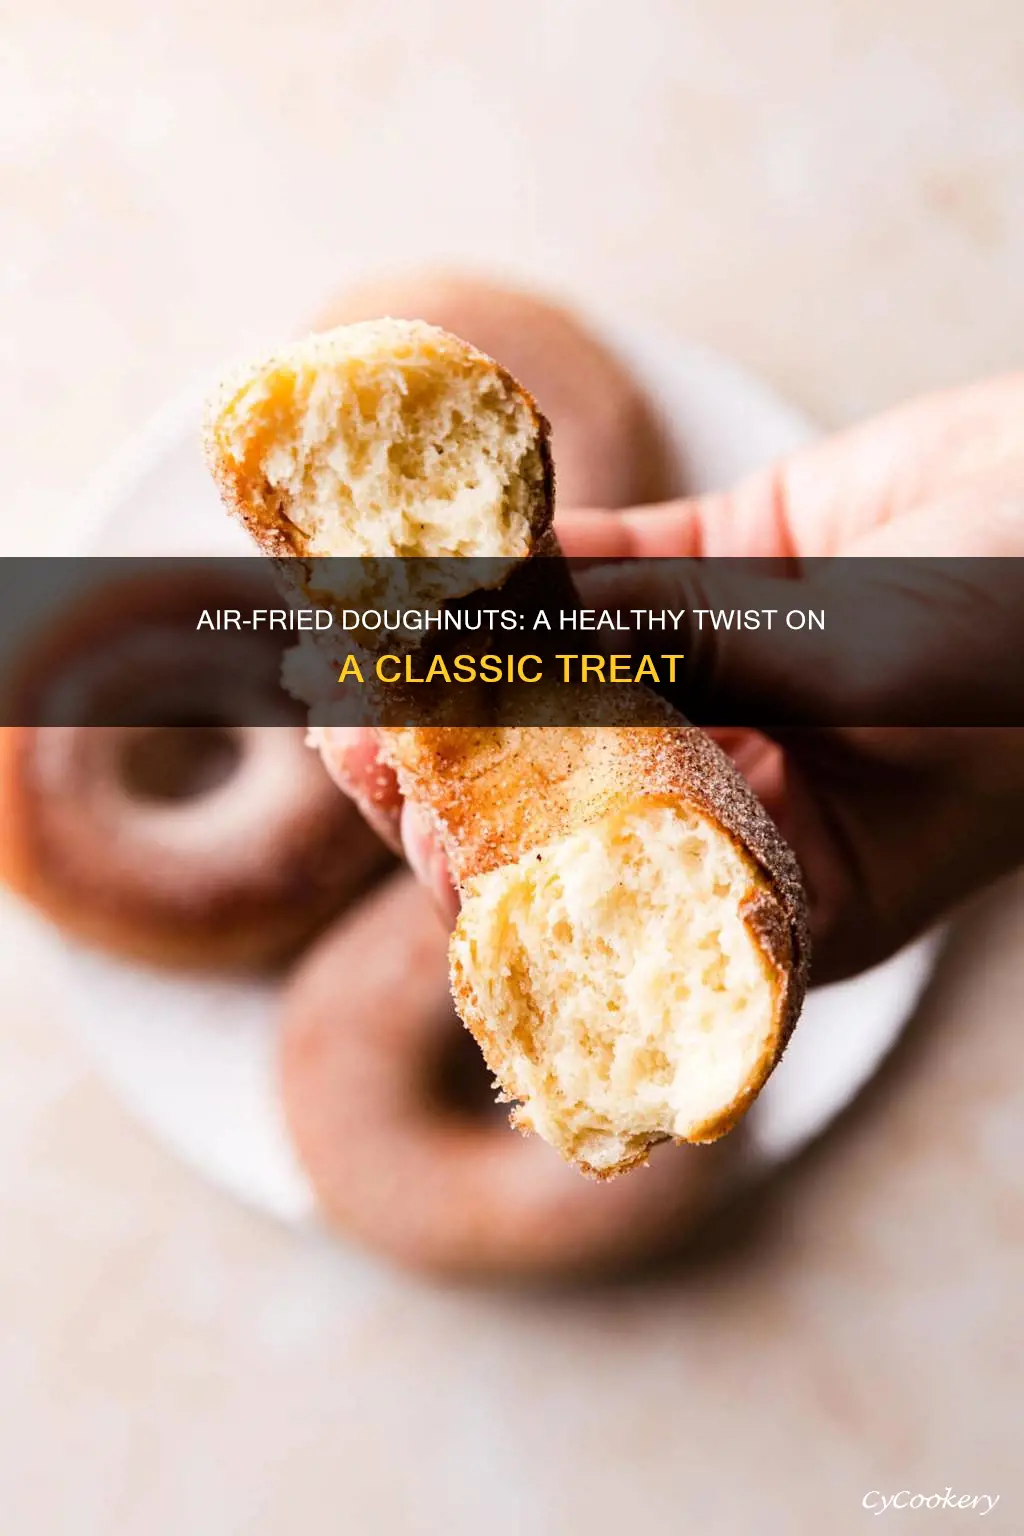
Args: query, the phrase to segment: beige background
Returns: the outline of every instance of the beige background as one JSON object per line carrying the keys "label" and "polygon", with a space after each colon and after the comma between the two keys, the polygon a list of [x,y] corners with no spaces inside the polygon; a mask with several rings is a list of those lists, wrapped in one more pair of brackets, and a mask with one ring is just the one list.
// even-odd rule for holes
{"label": "beige background", "polygon": [[[706,1265],[622,1292],[532,1300],[427,1289],[251,1216],[203,1186],[128,1121],[60,1026],[23,918],[0,911],[0,1497],[5,1532],[287,1536],[342,1532],[604,1532],[847,1533],[868,1524],[859,1502],[868,1489],[1001,1493],[984,1530],[1024,1530],[1018,1424],[1021,1407],[1024,893],[1019,886],[983,903],[959,934],[894,1069],[771,1195],[722,1232]],[[760,371],[827,423],[846,421],[917,389],[1020,363],[1024,319],[1024,17],[1014,0],[630,0],[630,4],[306,0],[161,4],[21,0],[0,19],[0,271],[6,548],[61,548],[83,483],[182,384],[295,317],[349,270],[452,255],[510,269],[720,347]],[[336,1325],[341,1283],[359,1314],[356,1346]],[[889,1516],[900,1528],[969,1521],[970,1515]]]}

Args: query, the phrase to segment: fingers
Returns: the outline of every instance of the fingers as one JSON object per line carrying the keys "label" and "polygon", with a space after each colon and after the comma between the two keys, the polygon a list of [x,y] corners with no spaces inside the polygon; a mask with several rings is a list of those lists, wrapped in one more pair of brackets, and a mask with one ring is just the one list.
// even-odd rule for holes
{"label": "fingers", "polygon": [[458,911],[458,898],[450,876],[447,861],[431,821],[418,808],[403,800],[394,771],[381,757],[376,732],[369,728],[343,727],[320,727],[313,735],[327,770],[342,791],[354,801],[366,821],[395,853],[405,857],[416,877],[426,886],[448,924],[453,923]]}
{"label": "fingers", "polygon": [[585,509],[559,514],[557,532],[563,552],[571,558],[621,560],[652,557],[656,555],[698,555],[701,544],[702,504],[694,499],[623,511]]}
{"label": "fingers", "polygon": [[[1024,473],[989,476],[860,536],[844,559],[805,562],[801,568],[736,560],[645,560],[589,565],[576,575],[580,595],[593,608],[617,610],[623,618],[642,609],[675,614],[674,649],[685,656],[682,681],[670,697],[683,714],[700,724],[748,724],[772,733],[791,725],[844,726],[992,725],[1018,723],[1024,716],[1024,673],[1005,663],[1024,645],[1024,581],[1018,556],[1024,556]],[[659,630],[646,630],[642,616],[626,645],[635,656],[655,648]]]}
{"label": "fingers", "polygon": [[771,511],[774,492],[771,473],[767,471],[728,493],[714,494],[612,512],[593,509],[576,510],[560,514],[556,530],[564,553],[572,558],[626,560],[670,557],[693,558],[703,555],[784,555],[790,553],[784,530],[775,525]]}
{"label": "fingers", "polygon": [[[857,541],[927,503],[992,476],[1009,475],[1020,482],[1024,453],[1019,424],[1024,417],[1024,372],[920,398],[859,425],[811,444],[744,480],[728,492],[613,513],[588,510],[559,514],[557,529],[565,552],[575,557],[619,559],[712,556],[826,556],[846,552]],[[956,553],[972,553],[973,528],[962,525]],[[934,544],[924,552],[940,553]]]}
{"label": "fingers", "polygon": [[710,728],[709,734],[729,757],[781,828],[785,815],[785,779],[783,754],[778,745],[762,734],[746,728]]}
{"label": "fingers", "polygon": [[896,558],[909,560],[943,558],[969,560],[984,558],[1021,557],[1024,553],[1024,464],[1019,468],[999,468],[974,475],[969,484],[946,487],[898,519],[869,529],[856,538],[844,553],[858,557]]}
{"label": "fingers", "polygon": [[[814,985],[840,980],[882,961],[976,891],[1018,866],[1024,853],[1024,826],[1020,814],[1024,745],[1020,732],[810,731],[788,744],[784,831],[801,864],[809,896]],[[921,736],[929,738],[928,752],[921,754]]]}
{"label": "fingers", "polygon": [[[684,680],[672,695],[672,702],[689,718],[703,724],[741,724],[767,728],[797,721],[827,723],[842,715],[845,702],[836,687],[842,657],[835,652],[846,626],[789,628],[786,615],[823,605],[811,579],[790,580],[778,575],[766,576],[736,561],[637,561],[619,565],[599,565],[580,572],[577,582],[583,600],[594,607],[616,609],[624,616],[635,609],[668,610],[683,616],[670,646],[685,656]],[[635,628],[626,644],[634,656],[658,648],[648,631]],[[836,614],[839,599],[831,597],[830,614]]]}
{"label": "fingers", "polygon": [[401,812],[401,839],[406,858],[413,872],[429,891],[442,916],[450,927],[454,924],[459,908],[459,899],[451,877],[446,857],[432,820],[419,808],[406,801]]}
{"label": "fingers", "polygon": [[396,854],[402,853],[401,822],[402,799],[394,772],[380,757],[377,736],[372,729],[360,727],[320,727],[313,734],[326,769],[342,791],[352,799],[369,825]]}
{"label": "fingers", "polygon": [[844,553],[854,540],[890,522],[901,520],[910,510],[980,478],[1015,467],[1018,479],[1024,455],[1018,424],[1024,415],[1024,374],[1016,374],[918,398],[792,455],[778,467],[779,493],[795,548],[803,555]]}

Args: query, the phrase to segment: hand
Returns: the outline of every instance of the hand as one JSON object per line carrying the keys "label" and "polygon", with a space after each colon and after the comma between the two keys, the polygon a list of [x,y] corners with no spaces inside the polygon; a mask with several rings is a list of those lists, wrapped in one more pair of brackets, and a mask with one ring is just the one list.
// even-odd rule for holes
{"label": "hand", "polygon": [[[802,718],[822,721],[820,729],[773,733],[773,740],[741,730],[717,734],[781,825],[803,866],[810,896],[815,981],[833,980],[880,960],[957,902],[1024,859],[1024,732],[1015,729],[851,728],[831,724],[842,717],[841,678],[806,651],[780,670],[757,635],[737,631],[703,636],[699,666],[738,697],[797,691]],[[587,599],[629,606],[694,606],[692,594],[657,589],[658,569],[632,563],[660,556],[1024,555],[1024,381],[1022,375],[920,400],[876,420],[798,452],[725,493],[621,513],[580,511],[559,517],[559,536],[567,555],[631,562],[595,573],[596,590]],[[372,732],[327,732],[325,760],[332,773],[452,914],[458,904],[428,824],[400,800],[393,775],[379,763]],[[946,657],[938,646],[900,686],[920,688],[922,666],[940,686]],[[996,637],[1018,666],[1024,632]]]}
{"label": "hand", "polygon": [[405,857],[414,873],[428,888],[445,918],[453,923],[458,911],[458,896],[451,879],[444,854],[435,836],[432,824],[414,805],[402,799],[393,770],[379,756],[377,735],[371,727],[323,727],[317,733],[321,755],[327,769],[343,791],[353,799],[366,820],[393,851]]}

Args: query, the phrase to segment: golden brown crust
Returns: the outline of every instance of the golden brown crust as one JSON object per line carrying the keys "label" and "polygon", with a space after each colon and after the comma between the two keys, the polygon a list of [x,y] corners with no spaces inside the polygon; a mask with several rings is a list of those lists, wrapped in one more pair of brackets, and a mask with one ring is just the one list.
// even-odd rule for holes
{"label": "golden brown crust", "polygon": [[498,358],[531,394],[542,400],[552,426],[558,465],[560,507],[600,506],[614,508],[664,500],[679,492],[670,451],[651,404],[627,368],[577,315],[532,293],[450,270],[402,274],[353,285],[331,301],[313,322],[317,330],[385,315],[426,321],[462,338],[491,357]]}
{"label": "golden brown crust", "polygon": [[639,1177],[598,1189],[553,1157],[542,1144],[509,1135],[503,1117],[494,1111],[491,1077],[454,1013],[447,988],[446,937],[427,894],[408,876],[398,875],[325,934],[298,967],[283,1000],[278,1064],[287,1124],[324,1216],[336,1230],[407,1267],[450,1276],[510,1280],[542,1279],[621,1268],[682,1243],[718,1192],[732,1149],[666,1148]]}
{"label": "golden brown crust", "polygon": [[[433,816],[459,885],[556,841],[615,811],[659,804],[695,809],[721,829],[752,862],[750,890],[741,912],[774,980],[773,1034],[735,1099],[691,1134],[694,1141],[713,1141],[730,1129],[743,1114],[779,1060],[798,1017],[806,988],[809,948],[803,887],[796,861],[764,809],[725,754],[700,729],[681,723],[663,727],[405,728],[382,732],[385,753],[395,766],[403,792]],[[452,980],[458,1009],[492,1063],[501,1058],[504,1046],[476,1002],[471,984],[455,964]],[[648,1142],[640,1137],[635,1154],[609,1169],[582,1168],[602,1178],[644,1161]]]}
{"label": "golden brown crust", "polygon": [[[203,455],[226,509],[240,521],[264,553],[278,560],[307,559],[312,554],[305,534],[289,519],[282,495],[267,483],[260,459],[265,437],[255,433],[244,458],[239,458],[231,441],[230,427],[242,398],[263,388],[286,391],[290,386],[289,372],[310,365],[328,365],[333,332],[322,332],[257,362],[236,368],[219,386],[207,404],[202,431]],[[555,493],[555,480],[550,423],[531,394],[499,362],[443,329],[433,329],[430,341],[472,360],[525,405],[533,425],[538,467],[528,489],[532,514],[531,550],[539,553],[551,548]],[[266,430],[271,434],[280,424],[272,418]],[[288,571],[285,579],[301,579],[299,572]]]}

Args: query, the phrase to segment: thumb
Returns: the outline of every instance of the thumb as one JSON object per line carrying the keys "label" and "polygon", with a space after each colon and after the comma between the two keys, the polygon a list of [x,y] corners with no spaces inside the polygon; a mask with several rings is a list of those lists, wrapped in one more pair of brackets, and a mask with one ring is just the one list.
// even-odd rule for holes
{"label": "thumb", "polygon": [[848,668],[842,654],[845,623],[837,622],[836,593],[825,596],[812,579],[782,560],[698,559],[664,559],[589,566],[575,575],[582,602],[630,615],[630,649],[639,655],[670,639],[685,656],[681,682],[672,694],[672,702],[690,718],[702,724],[780,726],[796,723],[831,723],[848,714],[837,693],[837,681]]}
{"label": "thumb", "polygon": [[683,682],[670,697],[680,711],[700,724],[754,726],[768,733],[790,726],[964,726],[1024,723],[1024,674],[1007,663],[1024,631],[1024,560],[891,555],[884,547],[880,553],[812,560],[797,568],[783,561],[726,559],[642,561],[587,569],[579,578],[588,602],[629,610],[636,624],[631,644],[641,652],[653,649],[661,613],[670,609],[682,624]]}

